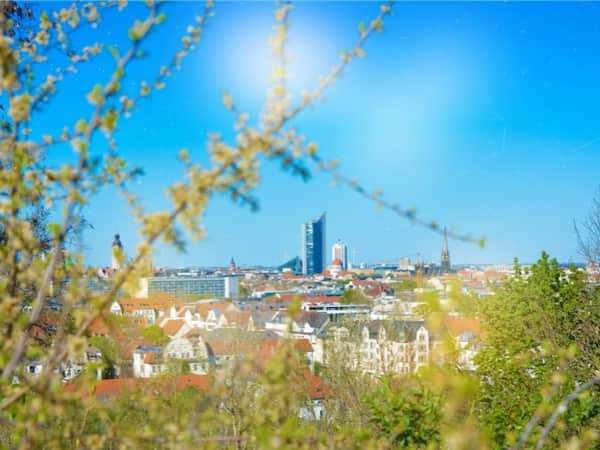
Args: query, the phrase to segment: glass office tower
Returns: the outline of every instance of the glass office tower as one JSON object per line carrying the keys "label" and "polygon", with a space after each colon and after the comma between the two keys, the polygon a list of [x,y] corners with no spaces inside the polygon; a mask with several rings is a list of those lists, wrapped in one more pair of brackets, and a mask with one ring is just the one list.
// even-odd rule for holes
{"label": "glass office tower", "polygon": [[308,275],[321,273],[325,270],[326,244],[326,215],[324,212],[319,219],[307,222],[302,225],[302,246],[301,250],[302,260],[302,268],[303,274]]}

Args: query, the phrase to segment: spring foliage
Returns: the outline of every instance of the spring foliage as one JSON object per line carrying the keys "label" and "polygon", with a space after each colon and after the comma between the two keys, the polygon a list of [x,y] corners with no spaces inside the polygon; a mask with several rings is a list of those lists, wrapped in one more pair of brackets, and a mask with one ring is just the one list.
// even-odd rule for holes
{"label": "spring foliage", "polygon": [[[303,381],[306,367],[284,348],[265,368],[246,363],[236,366],[228,378],[212,380],[203,390],[177,389],[169,374],[106,402],[92,395],[97,368],[106,372],[119,356],[113,341],[89,337],[89,327],[103,315],[118,295],[136,293],[140,278],[151,273],[153,247],[160,242],[184,250],[187,239],[201,239],[203,213],[214,195],[225,195],[255,210],[259,205],[252,193],[260,181],[262,160],[276,161],[293,174],[308,180],[311,167],[324,171],[359,194],[417,224],[439,231],[438,223],[419,218],[414,209],[402,207],[340,174],[336,164],[321,157],[317,145],[293,127],[293,121],[307,108],[316,104],[356,59],[366,56],[365,44],[384,29],[392,4],[373,6],[373,18],[359,25],[356,42],[315,86],[293,99],[288,90],[286,41],[292,5],[286,2],[276,5],[271,45],[276,60],[272,82],[262,114],[255,124],[228,93],[223,96],[224,107],[231,113],[237,134],[231,142],[214,133],[207,144],[211,162],[203,167],[184,149],[173,151],[182,164],[182,178],[168,189],[170,206],[162,211],[149,210],[128,186],[144,172],[130,165],[118,152],[117,137],[124,120],[161,92],[200,44],[216,7],[210,2],[199,6],[182,35],[180,48],[167,58],[152,78],[123,81],[131,68],[153,49],[147,46],[148,36],[165,31],[168,5],[150,0],[128,6],[126,1],[62,4],[34,15],[14,1],[0,4],[0,226],[0,446],[7,448],[343,448],[438,447],[463,448],[504,446],[523,426],[529,413],[545,421],[556,398],[597,369],[598,328],[586,328],[597,315],[597,293],[588,292],[576,274],[565,282],[547,259],[532,273],[535,287],[525,278],[513,282],[482,314],[489,327],[489,349],[481,355],[481,380],[454,370],[430,369],[411,381],[394,379],[379,381],[333,366],[322,372],[330,389],[324,399],[330,412],[326,420],[309,420],[311,405]],[[80,250],[69,245],[72,230],[82,223],[82,211],[96,193],[111,188],[120,192],[138,226],[141,239],[138,247],[101,293],[88,289],[89,274]],[[103,79],[91,80],[85,97],[90,113],[58,129],[48,129],[35,120],[65,83],[77,76],[80,67],[107,53],[113,62]],[[127,27],[128,45],[119,49],[103,41],[84,46],[78,43],[79,32],[112,20],[123,8],[134,8],[138,17]],[[597,411],[597,392],[589,391],[548,442],[579,436],[577,444],[582,449],[594,437],[584,433]],[[101,348],[104,359],[80,375],[70,389],[66,388],[57,369],[66,360],[79,358],[90,344]],[[70,151],[69,161],[58,166],[49,164],[47,154],[57,149]],[[40,210],[52,211],[52,219],[42,231],[32,217]],[[24,369],[27,361],[38,361],[45,369],[38,377],[29,377]],[[503,388],[501,382],[522,382],[514,392]],[[482,244],[479,238],[451,233],[452,237]],[[544,395],[548,384],[561,386],[555,395]],[[502,301],[513,301],[516,309],[504,310]],[[580,312],[581,301],[593,306]],[[535,410],[540,401],[546,408]]]}

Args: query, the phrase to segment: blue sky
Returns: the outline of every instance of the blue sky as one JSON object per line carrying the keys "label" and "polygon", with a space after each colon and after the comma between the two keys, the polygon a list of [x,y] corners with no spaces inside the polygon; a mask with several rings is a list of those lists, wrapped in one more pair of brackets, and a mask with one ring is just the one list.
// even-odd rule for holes
{"label": "blue sky", "polygon": [[[341,160],[341,170],[371,188],[381,188],[388,199],[417,208],[423,217],[435,219],[453,229],[486,236],[489,244],[483,250],[472,244],[450,241],[451,258],[457,263],[508,263],[515,257],[532,262],[543,249],[562,261],[579,261],[572,222],[585,216],[600,179],[600,3],[437,3],[398,3],[383,32],[367,43],[367,58],[352,64],[343,78],[328,92],[325,100],[296,120],[297,128],[318,143],[324,157]],[[206,158],[206,139],[211,131],[231,136],[232,120],[220,103],[223,91],[231,92],[239,107],[258,118],[270,70],[270,55],[267,40],[272,24],[272,3],[218,3],[200,46],[166,87],[121,125],[117,134],[120,152],[132,163],[144,167],[146,174],[135,188],[152,210],[166,207],[165,188],[179,177],[182,169],[176,160],[177,150],[185,146],[197,160]],[[189,246],[186,255],[160,248],[155,263],[173,266],[226,264],[233,255],[239,264],[276,264],[299,253],[301,222],[327,211],[329,244],[340,238],[356,251],[356,262],[392,260],[421,253],[425,259],[439,261],[441,236],[409,224],[388,211],[377,212],[371,203],[342,187],[333,187],[325,175],[317,173],[307,184],[280,170],[276,163],[266,163],[259,191],[261,210],[257,214],[217,197],[206,213],[206,240]],[[377,14],[377,3],[303,2],[296,5],[291,17],[292,87],[297,90],[312,86],[357,38],[357,24]],[[120,199],[110,190],[95,197],[85,213],[95,229],[85,237],[89,264],[109,264],[112,235],[117,231],[132,252],[139,237]],[[167,5],[168,20],[148,43],[149,57],[132,68],[124,87],[131,88],[141,79],[152,79],[158,67],[168,61],[193,13],[202,7],[199,3],[186,2]],[[55,102],[40,116],[35,129],[41,133],[57,130],[88,110],[84,95],[99,77],[107,77],[111,59],[101,58],[81,71],[76,81],[64,85]],[[144,6],[135,3],[125,13],[108,15],[98,31],[82,33],[79,43],[108,38],[124,47],[129,22]],[[70,158],[70,149],[61,149],[49,156],[59,163]]]}

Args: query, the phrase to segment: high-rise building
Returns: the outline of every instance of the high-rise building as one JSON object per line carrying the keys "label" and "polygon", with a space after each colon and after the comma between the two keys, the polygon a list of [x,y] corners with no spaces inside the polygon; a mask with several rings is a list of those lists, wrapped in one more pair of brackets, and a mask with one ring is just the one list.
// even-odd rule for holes
{"label": "high-rise building", "polygon": [[447,231],[444,227],[444,239],[442,251],[441,256],[441,270],[444,274],[451,271],[451,266],[448,242]]}
{"label": "high-rise building", "polygon": [[348,270],[347,250],[347,246],[339,240],[332,246],[332,254],[331,258],[332,262],[336,260],[340,260],[342,264],[342,270]]}
{"label": "high-rise building", "polygon": [[120,270],[124,261],[124,257],[123,246],[120,240],[119,234],[115,234],[114,239],[112,245],[112,251],[111,268],[116,271]]}
{"label": "high-rise building", "polygon": [[326,215],[324,212],[319,219],[307,222],[302,225],[302,234],[301,238],[302,244],[301,253],[303,274],[309,275],[323,272],[325,268],[326,248]]}

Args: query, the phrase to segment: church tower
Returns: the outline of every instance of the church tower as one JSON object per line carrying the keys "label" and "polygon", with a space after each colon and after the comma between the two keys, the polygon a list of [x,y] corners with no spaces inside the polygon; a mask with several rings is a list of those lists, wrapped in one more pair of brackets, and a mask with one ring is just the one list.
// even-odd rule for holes
{"label": "church tower", "polygon": [[442,251],[441,256],[441,269],[442,273],[447,273],[451,271],[451,266],[448,242],[447,230],[448,229],[444,228],[444,239]]}
{"label": "church tower", "polygon": [[114,239],[112,245],[112,257],[111,266],[112,270],[117,271],[121,269],[124,261],[124,255],[123,246],[120,240],[120,235],[115,233]]}

